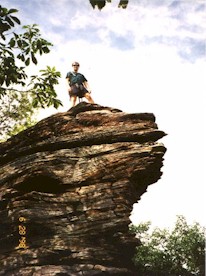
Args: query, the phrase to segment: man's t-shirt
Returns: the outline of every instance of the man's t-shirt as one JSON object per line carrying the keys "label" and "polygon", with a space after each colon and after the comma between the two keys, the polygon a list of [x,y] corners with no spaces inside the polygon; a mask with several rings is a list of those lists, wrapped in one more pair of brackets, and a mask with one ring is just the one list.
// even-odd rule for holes
{"label": "man's t-shirt", "polygon": [[66,78],[69,78],[69,82],[71,86],[72,85],[76,84],[76,83],[80,85],[81,84],[86,81],[88,80],[80,73],[68,72],[66,76]]}

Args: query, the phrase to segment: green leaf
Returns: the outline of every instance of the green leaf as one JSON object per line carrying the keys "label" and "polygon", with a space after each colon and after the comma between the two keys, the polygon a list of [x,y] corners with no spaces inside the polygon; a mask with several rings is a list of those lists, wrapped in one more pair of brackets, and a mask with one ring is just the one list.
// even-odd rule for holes
{"label": "green leaf", "polygon": [[25,49],[25,54],[28,55],[30,51],[30,48],[29,47]]}
{"label": "green leaf", "polygon": [[5,19],[9,24],[10,26],[14,27],[14,24],[12,20],[7,16]]}
{"label": "green leaf", "polygon": [[25,60],[25,65],[28,66],[29,66],[30,62],[30,58],[27,58],[26,62]]}
{"label": "green leaf", "polygon": [[[4,81],[4,78],[2,77],[0,77],[0,85],[3,85]],[[0,92],[2,92],[1,89]]]}
{"label": "green leaf", "polygon": [[38,101],[35,97],[35,99],[33,99],[32,104],[32,105],[35,109],[38,105]]}
{"label": "green leaf", "polygon": [[5,81],[6,83],[7,88],[10,84],[10,78],[7,77]]}
{"label": "green leaf", "polygon": [[31,52],[32,63],[33,62],[35,64],[37,64],[37,60],[33,52]]}
{"label": "green leaf", "polygon": [[58,109],[59,106],[63,106],[62,102],[61,101],[57,99],[53,99],[53,102],[54,108]]}
{"label": "green leaf", "polygon": [[14,58],[14,55],[12,51],[10,50],[5,51],[13,58]]}
{"label": "green leaf", "polygon": [[4,36],[2,32],[1,36],[3,40],[6,40],[5,36]]}
{"label": "green leaf", "polygon": [[8,12],[8,14],[15,13],[19,11],[16,9],[10,9]]}
{"label": "green leaf", "polygon": [[25,56],[24,55],[20,53],[21,54],[16,55],[18,56],[16,57],[24,62],[25,60]]}
{"label": "green leaf", "polygon": [[23,25],[22,28],[24,29],[28,29],[29,27],[29,25]]}
{"label": "green leaf", "polygon": [[12,19],[14,21],[18,24],[20,25],[21,24],[20,20],[16,17],[14,16],[10,16]]}
{"label": "green leaf", "polygon": [[19,37],[19,35],[15,33],[14,34],[15,38],[18,39]]}
{"label": "green leaf", "polygon": [[0,22],[0,29],[1,31],[0,32],[2,33],[9,30],[11,28],[9,24],[5,22],[3,23],[4,22]]}
{"label": "green leaf", "polygon": [[22,46],[22,41],[21,40],[17,40],[17,44],[20,49]]}
{"label": "green leaf", "polygon": [[45,53],[49,53],[50,51],[48,47],[42,47],[43,52]]}
{"label": "green leaf", "polygon": [[42,44],[41,40],[37,40],[37,47],[40,52],[42,52]]}
{"label": "green leaf", "polygon": [[9,43],[11,45],[9,46],[13,48],[15,45],[15,40],[16,39],[12,38]]}

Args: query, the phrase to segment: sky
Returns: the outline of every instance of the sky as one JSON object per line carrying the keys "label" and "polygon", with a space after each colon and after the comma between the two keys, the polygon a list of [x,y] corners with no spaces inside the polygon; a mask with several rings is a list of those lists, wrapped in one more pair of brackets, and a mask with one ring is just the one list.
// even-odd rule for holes
{"label": "sky", "polygon": [[73,61],[78,61],[80,65],[79,72],[83,73],[88,80],[94,101],[98,104],[118,108],[125,112],[131,113],[152,112],[155,116],[159,129],[164,131],[168,135],[159,141],[165,145],[167,151],[164,157],[163,175],[158,182],[148,187],[147,191],[134,206],[131,219],[134,224],[151,220],[153,227],[173,227],[178,215],[184,215],[188,223],[199,222],[202,226],[206,226],[206,216],[204,215],[206,194],[204,165],[205,161],[206,149],[204,144],[205,138],[205,105],[204,96],[206,85],[206,54],[205,50],[206,28],[206,0],[130,0],[127,9],[118,8],[119,0],[113,0],[101,10],[93,9],[88,0],[1,0],[1,5],[10,8],[15,8],[19,10],[18,17],[23,25],[35,23],[39,25],[43,37],[54,44],[50,53],[39,59],[38,66],[32,67],[32,74],[48,66],[55,66],[62,76],[56,90],[64,105],[57,110],[49,109],[39,113],[39,119],[55,113],[67,111],[71,107],[65,79],[66,73],[72,69],[71,65]]}

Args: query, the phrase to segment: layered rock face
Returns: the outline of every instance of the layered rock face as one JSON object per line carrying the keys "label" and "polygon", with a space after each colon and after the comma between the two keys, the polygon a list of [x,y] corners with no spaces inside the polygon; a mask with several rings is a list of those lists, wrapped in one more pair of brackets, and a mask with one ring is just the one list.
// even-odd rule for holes
{"label": "layered rock face", "polygon": [[157,128],[154,115],[149,113],[129,114],[116,109],[82,102],[65,113],[59,113],[43,120],[33,127],[17,135],[0,146],[0,219],[1,223],[0,232],[0,275],[136,275],[131,259],[138,242],[134,235],[129,232],[128,226],[131,222],[129,218],[134,203],[138,201],[149,185],[156,182],[161,176],[161,170],[165,148],[162,144],[156,141],[166,134]]}

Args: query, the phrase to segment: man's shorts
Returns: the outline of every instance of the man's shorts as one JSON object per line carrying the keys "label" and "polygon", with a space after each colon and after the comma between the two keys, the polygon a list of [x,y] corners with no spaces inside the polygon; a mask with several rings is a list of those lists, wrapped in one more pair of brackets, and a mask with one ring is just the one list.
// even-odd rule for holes
{"label": "man's shorts", "polygon": [[71,86],[71,91],[69,93],[70,97],[72,96],[76,96],[80,98],[84,97],[85,94],[89,92],[87,90],[82,84],[78,85],[80,84],[75,84]]}

